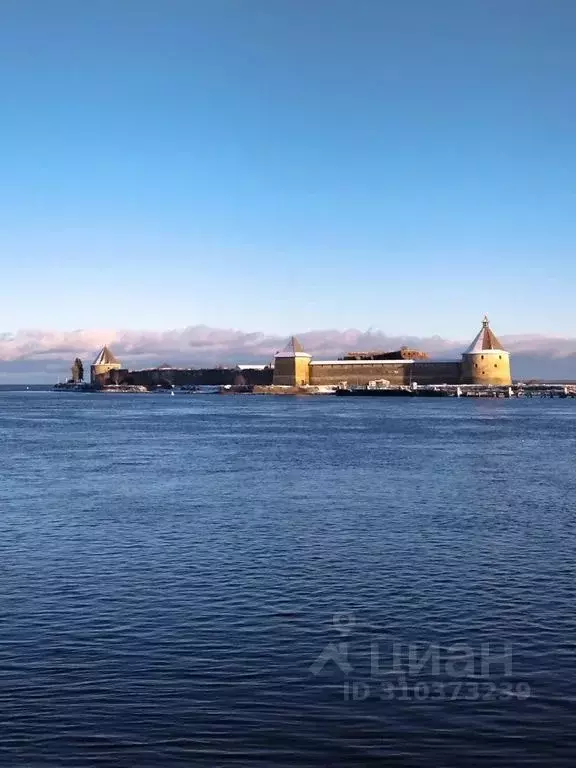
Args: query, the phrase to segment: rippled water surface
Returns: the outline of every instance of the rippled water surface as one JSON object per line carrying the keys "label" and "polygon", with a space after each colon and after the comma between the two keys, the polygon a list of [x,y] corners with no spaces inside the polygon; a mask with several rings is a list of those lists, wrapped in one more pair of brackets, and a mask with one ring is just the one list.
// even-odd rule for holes
{"label": "rippled water surface", "polygon": [[394,400],[228,396],[97,395],[4,392],[0,394],[0,764],[11,767],[62,766],[365,766],[573,766],[576,762],[576,463],[576,403],[568,400]]}

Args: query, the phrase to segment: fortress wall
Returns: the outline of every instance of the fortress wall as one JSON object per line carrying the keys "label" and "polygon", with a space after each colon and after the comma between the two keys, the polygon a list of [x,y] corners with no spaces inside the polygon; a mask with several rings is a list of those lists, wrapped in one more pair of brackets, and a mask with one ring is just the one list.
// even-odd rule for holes
{"label": "fortress wall", "polygon": [[373,380],[386,379],[395,387],[409,383],[410,377],[409,369],[415,364],[400,361],[396,364],[374,362],[373,365],[362,364],[357,366],[352,362],[345,364],[326,365],[312,362],[310,366],[310,385],[336,385],[344,381],[350,386],[364,385]]}
{"label": "fortress wall", "polygon": [[412,381],[422,385],[431,384],[459,384],[461,380],[461,363],[457,361],[451,362],[415,362],[412,367]]}
{"label": "fortress wall", "polygon": [[[231,385],[243,383],[249,385],[271,385],[274,376],[274,383],[293,387],[298,372],[299,380],[305,378],[304,373],[295,370],[294,360],[289,358],[277,358],[276,369],[248,369],[240,371],[235,368],[142,370],[126,371],[108,371],[99,375],[96,382],[102,385],[114,382],[142,385],[153,388],[159,384],[164,386],[203,385]],[[349,386],[362,386],[373,380],[384,379],[390,381],[392,386],[401,386],[416,382],[420,384],[460,384],[461,366],[460,362],[429,362],[425,361],[407,362],[381,362],[376,360],[371,364],[350,362],[328,365],[311,362],[309,366],[310,385],[336,385],[345,380]]]}
{"label": "fortress wall", "polygon": [[394,386],[409,385],[412,381],[421,384],[459,384],[461,375],[461,364],[457,362],[437,362],[419,361],[408,363],[400,361],[396,364],[375,362],[371,365],[364,364],[356,365],[351,360],[349,364],[324,365],[312,362],[310,366],[310,385],[334,385],[346,380],[349,386],[363,385],[373,380],[386,379]]}
{"label": "fortress wall", "polygon": [[208,369],[169,369],[137,370],[128,372],[129,383],[155,388],[158,384],[162,386],[207,385],[232,385],[240,383],[251,385],[268,385],[272,383],[272,369],[247,369],[240,371],[233,368],[218,368]]}

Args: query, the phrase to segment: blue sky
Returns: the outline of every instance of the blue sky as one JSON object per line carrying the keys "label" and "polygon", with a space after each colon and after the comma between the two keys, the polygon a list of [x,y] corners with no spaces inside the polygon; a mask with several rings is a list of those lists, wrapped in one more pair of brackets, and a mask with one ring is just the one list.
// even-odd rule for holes
{"label": "blue sky", "polygon": [[484,311],[490,313],[497,333],[576,334],[574,304],[576,209],[576,4],[571,0],[150,0],[3,0],[0,6],[0,110],[2,145],[0,200],[0,332],[24,328],[72,329],[102,327],[163,329],[198,324],[282,333],[318,328],[381,328],[385,333],[472,337]]}

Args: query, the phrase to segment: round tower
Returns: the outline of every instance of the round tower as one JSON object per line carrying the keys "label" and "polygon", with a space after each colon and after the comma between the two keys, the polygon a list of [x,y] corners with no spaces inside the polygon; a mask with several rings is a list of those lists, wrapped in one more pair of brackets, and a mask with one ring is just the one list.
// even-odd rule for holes
{"label": "round tower", "polygon": [[310,381],[310,364],[311,356],[305,352],[301,344],[295,337],[291,337],[291,339],[283,350],[275,354],[274,363],[273,384],[279,386],[290,386],[295,387],[308,385]]}
{"label": "round tower", "polygon": [[507,386],[512,384],[509,353],[503,349],[502,345],[490,328],[488,318],[485,316],[480,330],[471,345],[462,355],[461,383],[466,384],[492,385]]}
{"label": "round tower", "polygon": [[91,367],[91,384],[96,385],[106,383],[108,375],[112,370],[119,370],[123,367],[120,362],[112,353],[106,345],[103,348],[94,361]]}

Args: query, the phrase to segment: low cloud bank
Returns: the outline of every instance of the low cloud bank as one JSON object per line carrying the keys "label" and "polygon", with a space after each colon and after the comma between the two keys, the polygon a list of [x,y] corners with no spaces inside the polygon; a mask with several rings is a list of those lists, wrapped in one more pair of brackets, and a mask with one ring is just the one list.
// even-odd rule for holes
{"label": "low cloud bank", "polygon": [[[14,334],[0,333],[0,382],[50,382],[67,375],[73,358],[79,355],[88,366],[103,345],[107,343],[127,368],[149,367],[163,363],[178,366],[204,366],[239,363],[266,363],[286,344],[287,338],[260,332],[248,333],[237,330],[194,326],[182,329],[162,331],[126,331],[105,329],[59,332],[36,330],[22,330]],[[354,329],[344,331],[320,330],[297,334],[305,349],[316,357],[339,357],[346,351],[379,349],[392,350],[406,345],[427,351],[434,358],[456,359],[470,341],[452,341],[434,337],[389,336],[379,331],[364,332]],[[503,336],[502,343],[513,355],[513,371],[516,378],[534,377],[563,379],[576,378],[576,339],[536,336]]]}

